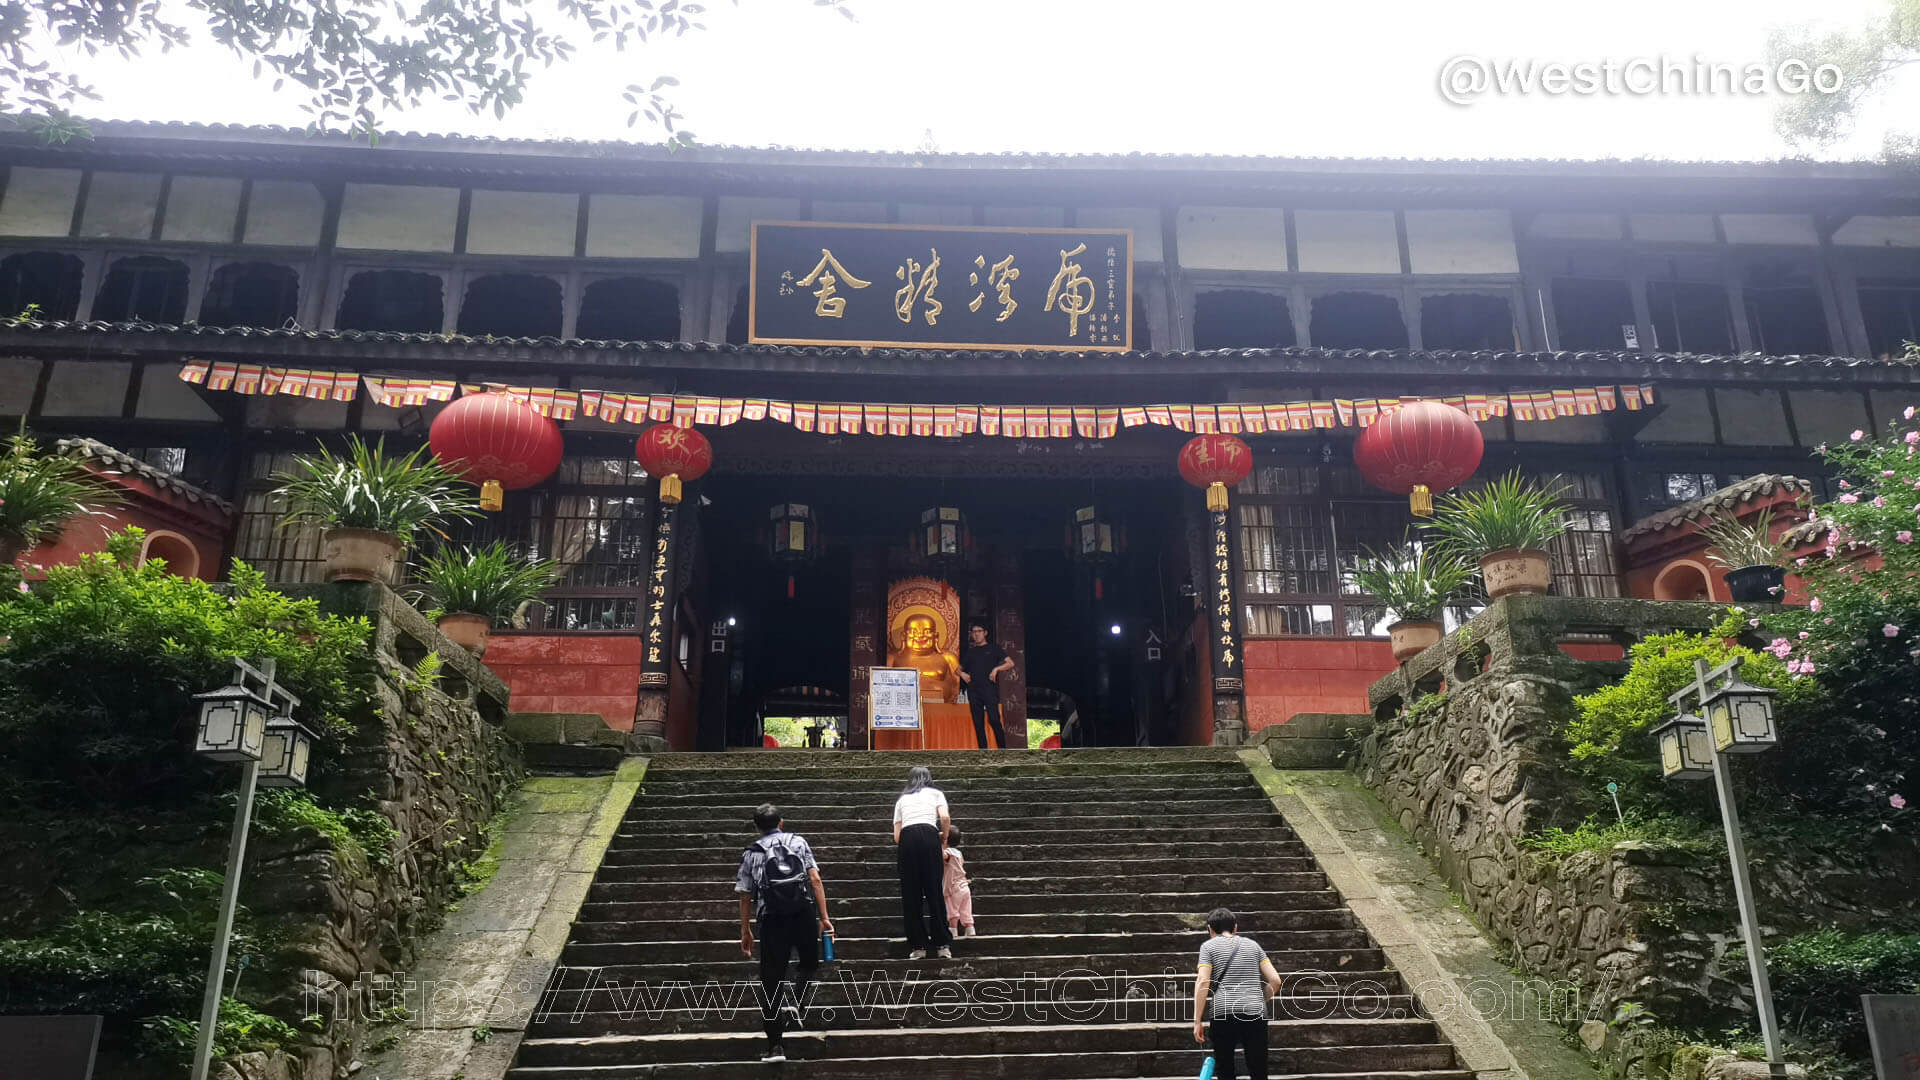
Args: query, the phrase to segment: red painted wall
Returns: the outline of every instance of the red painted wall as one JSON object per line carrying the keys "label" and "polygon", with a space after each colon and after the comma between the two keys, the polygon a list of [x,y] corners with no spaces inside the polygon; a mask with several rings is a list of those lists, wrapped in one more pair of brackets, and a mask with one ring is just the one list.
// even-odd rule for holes
{"label": "red painted wall", "polygon": [[1289,639],[1251,639],[1246,641],[1249,732],[1290,721],[1297,713],[1369,713],[1367,694],[1370,684],[1394,670],[1391,648],[1387,641],[1297,638]]}
{"label": "red painted wall", "polygon": [[613,729],[632,730],[642,655],[641,640],[635,636],[582,634],[557,635],[496,633],[491,639],[483,661],[510,686],[512,709],[517,712],[598,713]]}
{"label": "red painted wall", "polygon": [[74,518],[57,541],[30,550],[17,563],[23,567],[71,564],[84,555],[104,550],[107,537],[131,525],[147,531],[149,553],[166,559],[170,570],[182,576],[213,580],[222,574],[227,515],[214,507],[186,502],[154,487],[138,477],[104,473],[106,479],[120,489],[124,501],[100,515]]}

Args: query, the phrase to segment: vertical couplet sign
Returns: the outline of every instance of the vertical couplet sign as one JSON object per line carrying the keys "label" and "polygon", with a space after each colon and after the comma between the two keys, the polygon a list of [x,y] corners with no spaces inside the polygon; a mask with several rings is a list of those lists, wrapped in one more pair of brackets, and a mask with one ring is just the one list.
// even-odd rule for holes
{"label": "vertical couplet sign", "polygon": [[1121,352],[1131,348],[1133,276],[1131,231],[1121,229],[1013,228],[774,222],[755,222],[752,227],[748,341],[769,344],[1057,350]]}
{"label": "vertical couplet sign", "polygon": [[670,685],[670,665],[673,661],[672,640],[674,612],[670,594],[675,555],[677,505],[659,502],[655,537],[650,553],[649,573],[646,580],[643,660],[639,687],[664,689]]}
{"label": "vertical couplet sign", "polygon": [[1244,657],[1236,632],[1236,618],[1229,538],[1228,511],[1211,511],[1211,587],[1208,591],[1213,617],[1210,622],[1215,693],[1238,694],[1244,689]]}
{"label": "vertical couplet sign", "polygon": [[920,673],[912,668],[873,667],[871,671],[869,726],[875,732],[883,730],[922,730],[920,691]]}

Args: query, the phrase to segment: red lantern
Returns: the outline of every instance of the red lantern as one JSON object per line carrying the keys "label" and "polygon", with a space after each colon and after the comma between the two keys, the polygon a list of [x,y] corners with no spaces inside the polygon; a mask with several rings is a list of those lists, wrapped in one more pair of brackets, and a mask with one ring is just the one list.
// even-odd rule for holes
{"label": "red lantern", "polygon": [[503,393],[484,393],[465,396],[451,403],[434,418],[429,433],[429,443],[434,454],[451,470],[480,485],[482,509],[498,512],[503,505],[503,490],[520,490],[540,483],[553,473],[563,458],[563,436],[556,425],[524,403]]}
{"label": "red lantern", "polygon": [[636,446],[636,457],[649,474],[660,478],[660,500],[672,506],[681,502],[683,482],[697,480],[707,472],[712,465],[713,453],[710,442],[695,429],[678,427],[663,423],[650,428],[639,437]]}
{"label": "red lantern", "polygon": [[1062,740],[1060,736],[1056,734],[1048,736],[1042,740],[1039,748],[1043,750],[1056,750],[1062,748]]}
{"label": "red lantern", "polygon": [[1382,413],[1357,439],[1354,449],[1355,462],[1364,477],[1375,486],[1392,492],[1409,494],[1412,513],[1425,517],[1433,513],[1432,492],[1453,488],[1471,476],[1482,460],[1485,443],[1480,429],[1463,410],[1435,401],[1412,401]]}
{"label": "red lantern", "polygon": [[1227,488],[1243,481],[1250,473],[1252,466],[1252,454],[1247,444],[1237,437],[1221,434],[1198,435],[1184,446],[1178,458],[1178,468],[1181,475],[1190,485],[1206,488],[1208,510],[1217,512],[1226,510],[1228,505]]}
{"label": "red lantern", "polygon": [[777,749],[781,745],[773,735],[769,734],[763,734],[763,748],[770,748]]}

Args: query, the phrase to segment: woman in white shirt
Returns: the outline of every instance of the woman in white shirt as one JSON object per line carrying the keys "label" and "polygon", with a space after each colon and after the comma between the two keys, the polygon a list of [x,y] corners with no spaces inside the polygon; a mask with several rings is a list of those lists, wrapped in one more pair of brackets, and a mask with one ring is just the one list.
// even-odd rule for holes
{"label": "woman in white shirt", "polygon": [[925,959],[931,946],[940,958],[952,958],[945,905],[943,847],[952,820],[945,795],[932,785],[930,771],[922,765],[911,769],[909,780],[893,811],[893,833],[897,846],[904,921],[910,959]]}

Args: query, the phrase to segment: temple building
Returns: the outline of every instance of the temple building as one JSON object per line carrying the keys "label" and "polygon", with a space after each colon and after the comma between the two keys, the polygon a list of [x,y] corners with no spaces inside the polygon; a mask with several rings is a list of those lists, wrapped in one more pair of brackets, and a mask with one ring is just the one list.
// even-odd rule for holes
{"label": "temple building", "polygon": [[[516,711],[589,715],[682,750],[761,745],[765,717],[812,717],[848,746],[891,745],[868,730],[874,667],[918,669],[923,699],[953,706],[956,652],[976,619],[1015,663],[1005,688],[1009,733],[1023,746],[1028,716],[1061,721],[1069,744],[1229,744],[1300,714],[1365,712],[1367,685],[1393,667],[1381,609],[1346,576],[1362,552],[1398,541],[1412,522],[1405,497],[1368,486],[1353,465],[1352,442],[1380,410],[1411,396],[1448,400],[1470,412],[1487,441],[1480,479],[1516,469],[1562,486],[1570,528],[1554,548],[1554,591],[1575,596],[1724,597],[1679,507],[1758,476],[1765,495],[1823,490],[1812,446],[1882,426],[1920,398],[1920,170],[1876,164],[1354,160],[1172,156],[933,155],[383,135],[379,145],[282,129],[105,122],[87,139],[51,146],[19,130],[0,135],[0,416],[140,479],[205,577],[240,558],[278,581],[318,580],[316,536],[281,527],[271,477],[296,454],[356,432],[413,447],[448,400],[493,389],[527,401],[565,434],[560,469],[454,539],[504,538],[565,568],[558,585],[496,632],[485,659],[511,686]],[[635,438],[661,422],[700,432],[713,462],[670,512],[635,457]],[[1175,467],[1189,438],[1214,431],[1244,438],[1255,460],[1220,518]],[[964,715],[929,725],[929,745],[972,745]]]}

